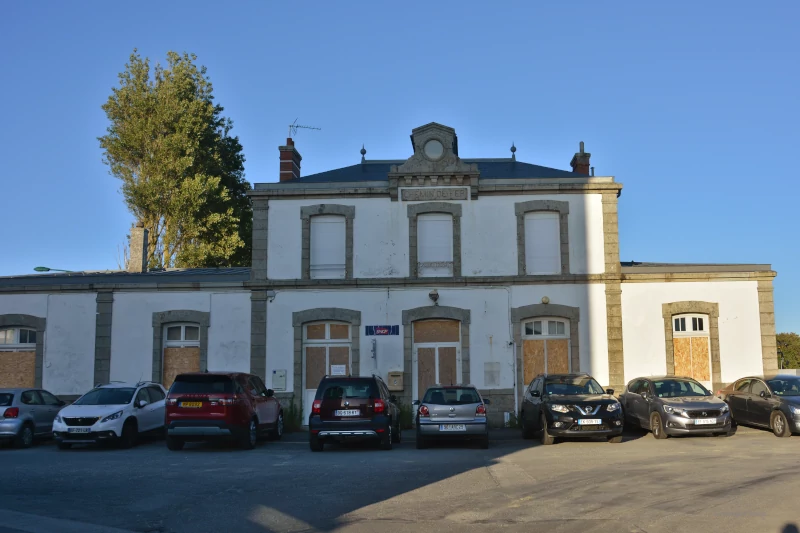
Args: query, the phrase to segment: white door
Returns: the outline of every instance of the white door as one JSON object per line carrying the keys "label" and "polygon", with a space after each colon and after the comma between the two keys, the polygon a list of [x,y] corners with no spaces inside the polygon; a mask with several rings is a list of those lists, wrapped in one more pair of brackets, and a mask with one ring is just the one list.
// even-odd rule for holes
{"label": "white door", "polygon": [[460,343],[421,343],[414,346],[412,365],[413,379],[413,399],[421,399],[428,387],[438,384],[445,385],[454,385],[461,384],[462,369]]}
{"label": "white door", "polygon": [[315,323],[304,326],[302,397],[303,401],[303,425],[308,424],[314,399],[320,382],[325,375],[338,375],[347,376],[351,375],[350,349],[351,345],[351,325],[342,323]]}

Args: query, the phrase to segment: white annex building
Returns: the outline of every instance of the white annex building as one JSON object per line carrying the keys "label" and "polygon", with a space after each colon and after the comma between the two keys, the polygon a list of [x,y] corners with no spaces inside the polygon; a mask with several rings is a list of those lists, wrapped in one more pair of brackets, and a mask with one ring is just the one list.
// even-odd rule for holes
{"label": "white annex building", "polygon": [[617,206],[623,186],[611,177],[593,176],[582,143],[569,172],[506,159],[461,159],[454,129],[434,123],[412,130],[412,156],[402,161],[371,161],[362,156],[360,164],[304,177],[300,174],[301,157],[291,138],[280,149],[280,182],[255,184],[252,268],[145,270],[146,229],[131,229],[132,258],[129,271],[0,277],[0,386],[42,386],[65,398],[83,393],[97,381],[153,379],[169,386],[176,373],[189,370],[241,370],[260,375],[285,403],[292,402],[307,411],[318,381],[324,374],[380,374],[403,401],[408,403],[431,383],[474,383],[492,402],[490,414],[499,421],[502,412],[515,412],[522,391],[538,372],[586,371],[619,393],[626,382],[638,376],[673,374],[691,376],[715,389],[740,377],[777,370],[771,265],[729,265],[620,263]]}

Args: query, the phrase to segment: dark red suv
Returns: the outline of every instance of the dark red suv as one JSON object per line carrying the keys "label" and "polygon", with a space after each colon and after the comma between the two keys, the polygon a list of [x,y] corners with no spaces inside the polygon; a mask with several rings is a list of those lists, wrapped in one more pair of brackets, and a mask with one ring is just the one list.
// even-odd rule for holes
{"label": "dark red suv", "polygon": [[205,372],[201,373],[187,373],[178,375],[169,390],[166,401],[165,427],[167,432],[166,443],[169,450],[181,450],[187,441],[200,441],[219,438],[234,438],[244,450],[254,448],[259,436],[266,435],[274,439],[281,439],[283,432],[283,414],[282,407],[271,389],[267,389],[258,376],[241,373]]}

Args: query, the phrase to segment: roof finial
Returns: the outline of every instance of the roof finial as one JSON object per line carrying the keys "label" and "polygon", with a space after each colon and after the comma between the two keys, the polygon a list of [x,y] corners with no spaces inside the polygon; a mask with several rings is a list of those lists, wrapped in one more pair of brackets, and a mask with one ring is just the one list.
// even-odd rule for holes
{"label": "roof finial", "polygon": [[364,163],[365,161],[365,156],[367,152],[364,146],[364,144],[362,144],[362,149],[360,150],[361,156],[362,154],[361,162]]}
{"label": "roof finial", "polygon": [[516,148],[514,143],[512,140],[512,145],[510,149],[510,150],[512,153],[512,161],[516,161],[515,152],[516,152]]}
{"label": "roof finial", "polygon": [[584,152],[584,142],[582,141],[580,141],[580,153],[583,154]]}

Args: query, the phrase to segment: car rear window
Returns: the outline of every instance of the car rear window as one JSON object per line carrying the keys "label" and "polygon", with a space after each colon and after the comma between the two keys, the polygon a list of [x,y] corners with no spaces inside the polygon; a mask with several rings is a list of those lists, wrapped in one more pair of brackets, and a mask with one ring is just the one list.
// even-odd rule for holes
{"label": "car rear window", "polygon": [[332,399],[343,399],[347,398],[358,399],[376,398],[380,396],[374,381],[368,380],[338,380],[336,381],[329,381],[322,384],[317,392],[317,399],[321,399],[325,400]]}
{"label": "car rear window", "polygon": [[480,402],[479,396],[477,392],[474,388],[460,387],[449,387],[447,388],[429,388],[426,393],[423,399],[423,403],[439,405],[458,405],[478,403]]}
{"label": "car rear window", "polygon": [[0,393],[0,406],[9,406],[12,404],[14,395],[10,393]]}
{"label": "car rear window", "polygon": [[177,377],[170,389],[170,394],[232,394],[234,391],[234,382],[229,376],[209,375],[184,375]]}

